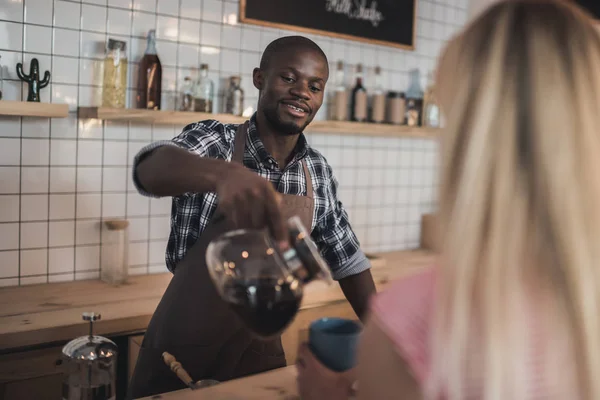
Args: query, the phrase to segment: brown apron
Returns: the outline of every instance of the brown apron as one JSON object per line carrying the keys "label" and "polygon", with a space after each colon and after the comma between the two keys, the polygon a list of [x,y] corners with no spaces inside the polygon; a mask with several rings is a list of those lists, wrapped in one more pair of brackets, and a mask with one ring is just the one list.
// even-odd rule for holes
{"label": "brown apron", "polygon": [[[213,218],[199,238],[176,268],[173,276],[148,326],[128,390],[128,398],[138,398],[181,389],[186,387],[162,361],[162,352],[167,351],[175,356],[194,380],[211,379],[224,381],[285,366],[286,362],[280,338],[266,341],[255,340],[220,297],[210,278],[205,259],[206,248],[213,238],[235,228],[225,219]],[[311,230],[314,207],[312,182],[304,159],[302,163],[306,180],[307,196],[283,195],[282,206],[284,217],[299,216],[307,229]],[[239,126],[235,137],[232,161],[243,163],[248,126],[247,122]]]}

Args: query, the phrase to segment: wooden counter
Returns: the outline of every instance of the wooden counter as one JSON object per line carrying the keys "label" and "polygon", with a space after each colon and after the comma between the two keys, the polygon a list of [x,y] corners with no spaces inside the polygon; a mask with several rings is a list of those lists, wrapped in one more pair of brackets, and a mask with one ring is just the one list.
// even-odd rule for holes
{"label": "wooden counter", "polygon": [[230,381],[211,387],[192,391],[188,389],[167,393],[157,396],[148,397],[143,400],[238,400],[301,400],[297,393],[296,378],[296,367],[292,365],[287,367],[248,377]]}
{"label": "wooden counter", "polygon": [[[95,324],[95,333],[102,335],[113,335],[140,332],[145,330],[155,309],[171,278],[171,273],[132,277],[127,285],[119,287],[113,287],[98,281],[85,281],[6,288],[0,289],[0,351],[6,352],[33,345],[65,342],[79,336],[87,334],[87,324],[80,319],[83,311],[94,311],[102,313],[102,320]],[[379,291],[391,280],[415,271],[431,264],[434,256],[430,251],[417,250],[379,254],[385,261],[384,265],[373,265],[372,272]],[[307,286],[302,305],[303,310],[344,299],[343,293],[336,283],[328,287],[319,283],[314,283]]]}

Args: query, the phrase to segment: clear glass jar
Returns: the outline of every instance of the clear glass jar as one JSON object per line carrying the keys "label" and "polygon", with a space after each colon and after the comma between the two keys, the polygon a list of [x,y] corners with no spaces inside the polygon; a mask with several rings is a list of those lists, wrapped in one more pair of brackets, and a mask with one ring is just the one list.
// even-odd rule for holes
{"label": "clear glass jar", "polygon": [[102,251],[101,280],[112,285],[119,285],[125,283],[128,277],[128,249],[129,245],[128,232],[129,221],[125,220],[111,220],[105,221],[102,236]]}
{"label": "clear glass jar", "polygon": [[112,39],[109,39],[107,45],[106,56],[104,61],[103,88],[102,104],[104,107],[119,108],[125,108],[126,104],[127,82],[127,71],[128,61],[126,51],[126,42]]}

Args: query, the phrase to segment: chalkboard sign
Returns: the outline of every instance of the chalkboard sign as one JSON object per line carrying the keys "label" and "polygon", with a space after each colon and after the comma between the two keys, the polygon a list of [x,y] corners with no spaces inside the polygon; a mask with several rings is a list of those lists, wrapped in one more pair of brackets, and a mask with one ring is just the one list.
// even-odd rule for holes
{"label": "chalkboard sign", "polygon": [[313,33],[353,40],[414,50],[415,32],[416,0],[298,0],[294,1],[286,0],[240,0],[240,18],[242,22],[309,33]]}
{"label": "chalkboard sign", "polygon": [[585,9],[594,16],[599,19],[600,19],[600,0],[575,0],[575,4],[576,3],[580,6]]}

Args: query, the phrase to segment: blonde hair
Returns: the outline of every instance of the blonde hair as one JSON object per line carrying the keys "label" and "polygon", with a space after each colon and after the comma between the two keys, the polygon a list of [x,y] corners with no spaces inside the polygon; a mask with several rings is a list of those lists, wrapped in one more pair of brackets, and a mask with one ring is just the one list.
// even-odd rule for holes
{"label": "blonde hair", "polygon": [[438,400],[443,392],[450,400],[473,398],[488,400],[533,399],[535,387],[547,390],[544,398],[600,400],[600,222],[600,142],[600,38],[590,16],[566,1],[538,0],[515,0],[494,4],[450,42],[439,63],[438,96],[447,119],[441,146],[442,158],[439,221],[441,265],[432,348],[432,370],[424,397]]}

